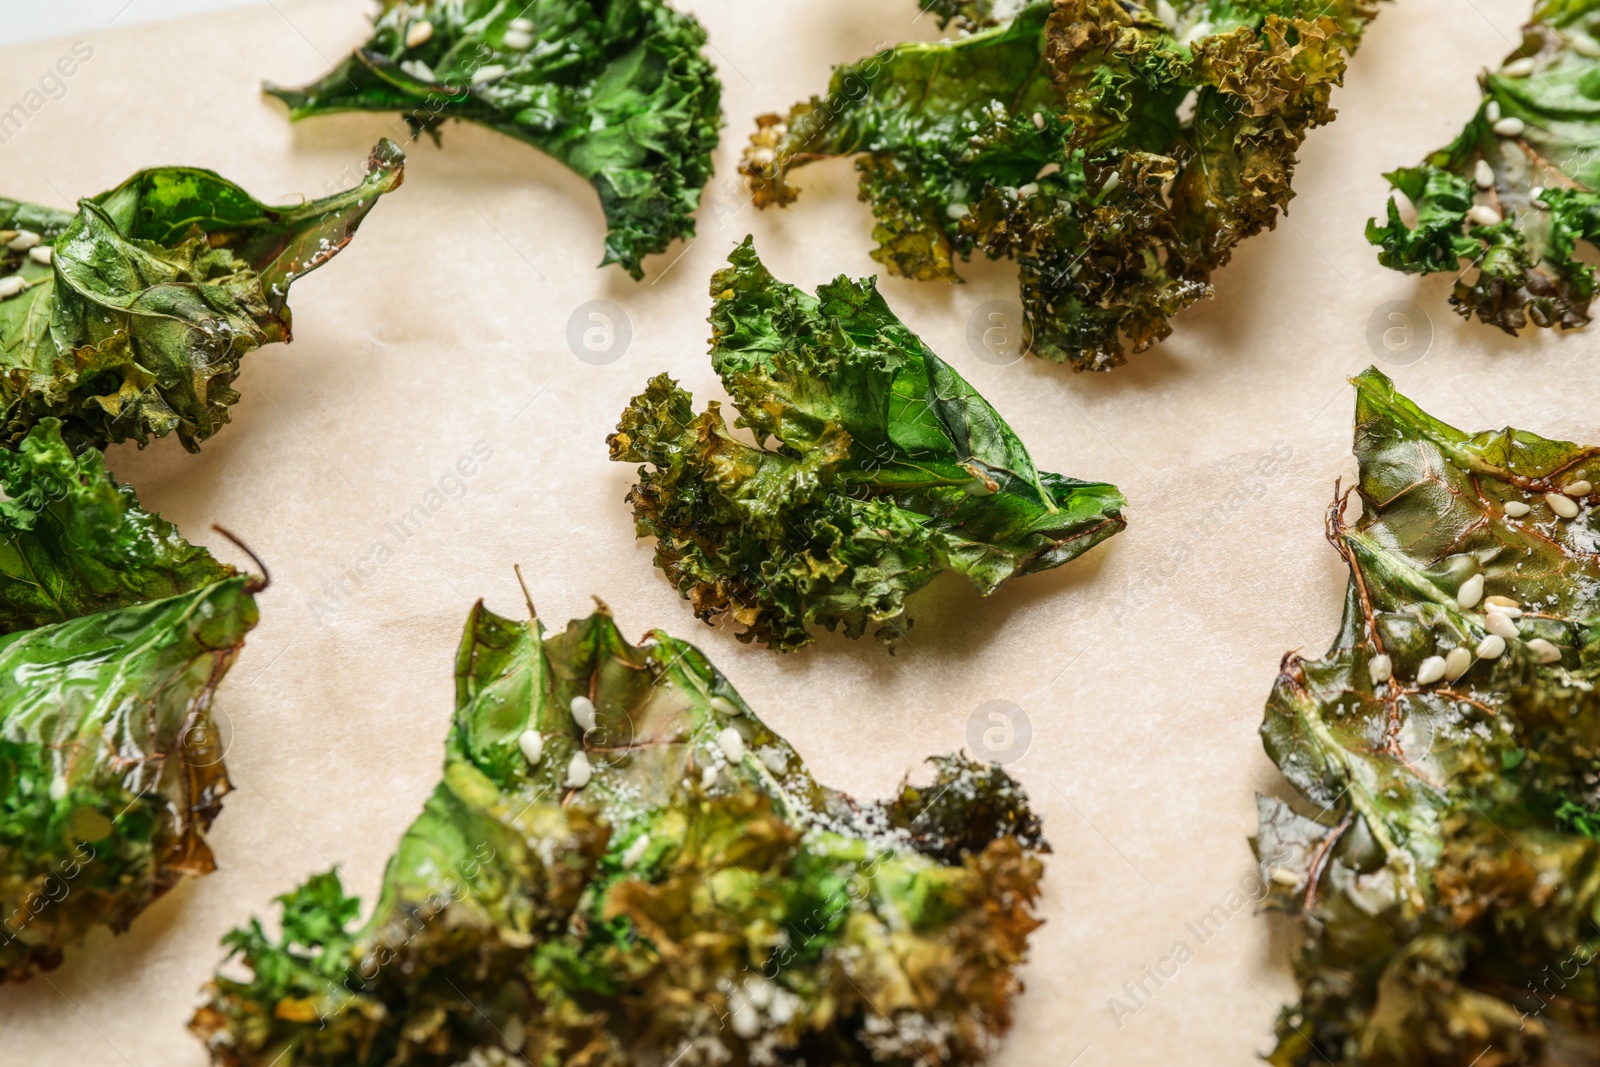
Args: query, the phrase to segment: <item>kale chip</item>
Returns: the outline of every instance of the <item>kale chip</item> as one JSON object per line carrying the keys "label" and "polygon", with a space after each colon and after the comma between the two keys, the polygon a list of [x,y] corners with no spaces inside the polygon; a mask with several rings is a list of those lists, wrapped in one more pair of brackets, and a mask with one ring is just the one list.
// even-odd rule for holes
{"label": "kale chip", "polygon": [[1021,442],[991,406],[897,319],[871,281],[839,278],[811,296],[772,277],[747,239],[712,280],[712,361],[739,414],[734,424],[754,431],[756,447],[732,436],[715,401],[696,417],[690,395],[663,373],[633,400],[608,442],[613,460],[646,463],[630,496],[639,535],[657,538],[656,563],[708,624],[727,614],[746,628],[739,636],[784,651],[810,644],[817,623],[858,638],[871,622],[890,641],[909,626],[904,600],[947,569],[964,574],[986,596],[1014,577],[1058,567],[1124,528],[1124,498],[1115,487],[1038,471]]}
{"label": "kale chip", "polygon": [[603,264],[619,263],[636,279],[642,277],[642,258],[694,233],[693,215],[712,172],[711,155],[718,143],[721,86],[701,50],[707,36],[698,22],[661,0],[535,0],[511,5],[499,0],[385,0],[372,37],[319,82],[297,89],[268,85],[265,91],[287,103],[292,120],[342,111],[400,111],[414,134],[426,131],[435,137],[446,118],[477,122],[550,154],[595,186],[608,224]]}
{"label": "kale chip", "polygon": [[[856,155],[860,194],[876,217],[874,258],[907,278],[956,281],[953,256],[1015,257],[1034,354],[1084,370],[1107,370],[1126,361],[1125,342],[1137,353],[1170,335],[1169,317],[1213,292],[1210,279],[1240,241],[1274,224],[1290,198],[1295,154],[1308,129],[1334,119],[1328,99],[1376,6],[1375,0],[1137,3],[1115,0],[1035,0],[1008,22],[951,42],[905,43],[835,71],[828,94],[760,119],[743,164],[757,206],[786,205],[796,198],[792,170],[822,158]],[[932,10],[973,24],[991,23],[1000,4],[934,1]]]}
{"label": "kale chip", "polygon": [[255,919],[223,940],[250,977],[219,972],[192,1024],[219,1066],[264,1067],[274,1063],[351,1067],[586,1064],[590,1067],[801,1063],[941,1067],[982,1062],[1009,1025],[1042,872],[1040,824],[1005,771],[957,756],[938,760],[936,782],[866,806],[815,783],[792,748],[759,721],[698,649],[658,631],[631,646],[604,609],[556,634],[477,608],[471,613],[457,661],[457,707],[441,782],[391,858],[375,908],[366,920],[331,872],[282,897],[282,936],[273,939]]}
{"label": "kale chip", "polygon": [[1381,248],[1380,263],[1407,273],[1458,272],[1450,301],[1460,315],[1492,324],[1513,335],[1526,326],[1573,328],[1587,325],[1596,288],[1595,268],[1579,259],[1578,242],[1600,242],[1600,14],[1600,1],[1547,0],[1536,7],[1521,42],[1497,70],[1480,75],[1482,98],[1476,113],[1453,143],[1428,155],[1421,165],[1387,173],[1389,183],[1409,200],[1417,215],[1414,226],[1405,223],[1400,206],[1391,197],[1384,225],[1369,219],[1367,238]]}
{"label": "kale chip", "polygon": [[1355,379],[1359,519],[1348,518],[1349,493],[1337,497],[1328,517],[1328,536],[1352,572],[1340,633],[1322,659],[1286,656],[1261,728],[1267,751],[1308,806],[1309,815],[1280,800],[1261,797],[1257,848],[1273,906],[1296,917],[1295,969],[1302,998],[1279,1019],[1276,1067],[1482,1066],[1569,1067],[1600,1062],[1600,933],[1600,745],[1600,560],[1593,551],[1600,520],[1592,478],[1600,478],[1600,451],[1511,429],[1468,435],[1427,416],[1373,369]]}
{"label": "kale chip", "polygon": [[80,201],[76,214],[0,199],[0,444],[15,445],[39,419],[58,418],[64,438],[75,448],[176,434],[190,452],[224,425],[238,394],[231,388],[244,355],[264,344],[291,340],[288,292],[293,281],[322,265],[346,246],[379,197],[401,185],[405,156],[386,140],[373,149],[364,181],[349,191],[292,207],[270,208],[211,171],[175,166],[142,171],[112,191]]}
{"label": "kale chip", "polygon": [[0,451],[0,720],[0,981],[22,979],[60,964],[63,951],[99,924],[120,932],[183,875],[206,874],[216,866],[203,837],[230,788],[211,699],[257,618],[254,595],[262,586],[184,541],[168,523],[140,508],[130,489],[112,482],[95,450],[73,457],[55,419],[42,419],[14,451]]}

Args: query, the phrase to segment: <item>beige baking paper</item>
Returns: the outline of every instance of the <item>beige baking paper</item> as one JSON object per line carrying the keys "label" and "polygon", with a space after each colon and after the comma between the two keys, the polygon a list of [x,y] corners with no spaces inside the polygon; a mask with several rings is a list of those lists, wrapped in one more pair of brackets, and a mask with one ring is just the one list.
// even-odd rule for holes
{"label": "beige baking paper", "polygon": [[[235,529],[272,567],[260,624],[220,693],[235,790],[210,836],[220,870],[171,892],[120,938],[97,933],[56,972],[0,990],[0,1066],[198,1067],[206,1058],[184,1025],[219,957],[218,939],[309,874],[336,864],[369,901],[391,848],[436,782],[453,701],[453,650],[474,599],[512,616],[524,611],[511,566],[520,562],[543,619],[558,627],[602,597],[632,637],[658,626],[698,642],[767,721],[793,741],[820,779],[865,797],[883,795],[928,755],[962,748],[980,705],[1008,700],[1026,711],[1032,741],[1012,767],[1036,802],[1055,850],[1015,1027],[995,1061],[1001,1067],[1247,1066],[1269,1043],[1274,1012],[1291,993],[1283,930],[1229,896],[1250,880],[1255,792],[1276,787],[1255,730],[1284,651],[1322,652],[1335,630],[1345,575],[1321,531],[1335,477],[1351,473],[1349,376],[1373,361],[1368,325],[1385,301],[1415,301],[1431,319],[1431,347],[1391,354],[1385,368],[1429,411],[1469,429],[1512,424],[1579,441],[1599,438],[1595,337],[1510,339],[1449,312],[1448,278],[1417,282],[1379,267],[1362,227],[1387,196],[1381,173],[1449,140],[1477,103],[1474,73],[1512,48],[1527,0],[1413,0],[1385,6],[1335,101],[1342,115],[1304,146],[1291,216],[1245,246],[1217,279],[1216,299],[1181,315],[1175,338],[1112,374],[1089,376],[1034,360],[996,367],[968,346],[969,321],[986,301],[1015,299],[1014,267],[974,264],[960,287],[884,279],[889,303],[1004,414],[1045,469],[1118,483],[1131,499],[1128,530],[1075,563],[983,599],[951,575],[914,600],[915,629],[898,655],[833,636],[800,654],[779,657],[700,624],[656,571],[622,501],[632,470],[607,461],[604,437],[647,378],[666,369],[703,398],[716,395],[706,351],[709,275],[748,232],[778,277],[811,287],[839,273],[872,274],[869,210],[856,201],[848,162],[808,167],[794,209],[760,212],[746,205],[733,169],[754,117],[819,91],[830,67],[889,43],[939,32],[908,0],[683,0],[706,24],[725,87],[727,127],[696,239],[652,260],[644,283],[599,268],[603,219],[589,186],[534,150],[475,127],[447,126],[442,147],[412,143],[405,187],[379,205],[339,259],[294,287],[295,342],[249,355],[232,424],[192,456],[173,441],[112,451],[113,470],[189,535],[242,562],[207,526]],[[360,2],[280,2],[204,18],[82,35],[93,53],[0,149],[0,194],[65,206],[155,164],[213,167],[271,202],[347,187],[378,136],[401,132],[391,116],[353,114],[290,126],[257,84],[317,77],[366,35]],[[617,304],[632,332],[626,351],[608,365],[580,360],[567,341],[575,311],[594,299]],[[0,52],[0,112],[24,96],[74,43],[65,39]],[[607,343],[606,325],[582,315],[576,335],[583,346]]]}

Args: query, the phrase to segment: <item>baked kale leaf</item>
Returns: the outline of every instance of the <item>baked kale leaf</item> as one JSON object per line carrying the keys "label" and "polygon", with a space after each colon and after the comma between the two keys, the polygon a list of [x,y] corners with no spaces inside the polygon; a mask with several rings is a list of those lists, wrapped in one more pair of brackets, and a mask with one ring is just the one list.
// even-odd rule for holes
{"label": "baked kale leaf", "polygon": [[218,728],[212,718],[211,698],[256,619],[257,578],[241,576],[181,539],[169,524],[140,508],[131,491],[111,482],[96,451],[72,457],[53,419],[39,422],[14,452],[0,451],[0,632],[0,786],[0,982],[58,966],[63,952],[99,923],[120,932],[183,875],[207,874],[215,866],[203,836],[229,787]]}
{"label": "baked kale leaf", "polygon": [[550,154],[592,184],[599,196],[608,226],[603,264],[619,263],[640,279],[643,258],[695,233],[692,216],[709,179],[721,121],[720,84],[700,50],[707,40],[701,24],[661,0],[535,0],[512,4],[497,0],[385,0],[372,37],[319,82],[297,89],[268,85],[266,91],[289,105],[291,120],[349,110],[398,111],[415,134],[426,131],[435,137],[446,118],[477,122]]}
{"label": "baked kale leaf", "polygon": [[[758,207],[794,201],[793,169],[822,158],[856,155],[861,198],[871,203],[876,220],[874,257],[899,275],[956,282],[954,256],[1013,257],[1019,264],[1023,308],[1036,355],[1084,370],[1107,370],[1126,361],[1125,343],[1140,352],[1170,334],[1169,317],[1212,292],[1211,273],[1228,261],[1237,242],[1274,223],[1289,201],[1296,152],[1307,130],[1334,118],[1328,99],[1375,8],[1374,0],[1173,3],[1157,0],[1147,7],[1115,0],[1036,0],[1007,23],[950,42],[904,43],[835,72],[828,92],[781,115],[761,115],[743,166]],[[939,2],[934,11],[982,23],[1002,5]]]}
{"label": "baked kale leaf", "polygon": [[695,416],[690,395],[663,373],[633,400],[608,442],[614,460],[648,464],[630,495],[640,536],[656,537],[656,563],[708,624],[727,614],[746,628],[739,636],[783,651],[812,642],[814,624],[858,638],[872,622],[887,640],[909,627],[904,600],[946,569],[964,574],[986,596],[1011,578],[1060,566],[1124,528],[1124,498],[1115,487],[1038,471],[1023,445],[994,409],[897,319],[871,281],[840,278],[819,288],[815,298],[772,278],[748,239],[712,279],[712,362],[739,413],[734,425],[754,431],[756,447],[732,435],[715,401]]}
{"label": "baked kale leaf", "polygon": [[1567,1067],[1600,1062],[1600,839],[1595,835],[1600,809],[1600,559],[1594,551],[1600,520],[1590,479],[1600,478],[1600,451],[1511,429],[1468,435],[1427,416],[1373,369],[1355,379],[1359,519],[1348,518],[1349,493],[1338,497],[1328,516],[1328,535],[1351,569],[1340,635],[1322,659],[1285,658],[1262,728],[1266,749],[1306,804],[1302,812],[1279,800],[1260,797],[1261,829],[1255,843],[1274,906],[1297,917],[1295,964],[1302,999],[1279,1017],[1276,1067],[1489,1064]]}
{"label": "baked kale leaf", "polygon": [[1459,272],[1450,301],[1461,315],[1495,325],[1512,335],[1526,326],[1573,328],[1588,324],[1596,283],[1594,268],[1581,260],[1577,243],[1600,241],[1600,33],[1595,24],[1600,4],[1594,0],[1548,0],[1537,5],[1520,43],[1497,70],[1480,75],[1482,98],[1474,116],[1454,142],[1426,157],[1420,166],[1398,169],[1385,177],[1415,207],[1415,224],[1408,225],[1392,197],[1384,225],[1369,219],[1368,240],[1381,247],[1380,263],[1407,273]]}
{"label": "baked kale leaf", "polygon": [[327,261],[347,244],[380,195],[400,186],[404,156],[387,140],[374,149],[364,181],[349,191],[293,207],[270,208],[211,171],[178,167],[144,170],[110,192],[82,200],[76,214],[0,199],[0,433],[12,445],[42,418],[58,418],[66,441],[75,448],[133,440],[140,443],[175,432],[191,452],[228,421],[228,409],[239,397],[231,387],[245,354],[264,344],[291,340],[291,319],[287,299],[291,283]]}
{"label": "baked kale leaf", "polygon": [[713,1065],[776,1063],[946,1066],[981,1062],[1008,1028],[1042,872],[1040,827],[1021,790],[1001,769],[957,756],[937,760],[937,781],[865,806],[815,783],[792,748],[757,719],[700,651],[657,630],[631,646],[604,609],[556,634],[497,616],[478,605],[470,616],[457,661],[457,704],[441,782],[389,861],[376,907],[364,923],[332,872],[283,897],[282,935],[274,940],[256,920],[224,938],[234,964],[218,974],[192,1024],[220,1066],[264,1067],[270,1064],[441,1067],[459,1064]]}

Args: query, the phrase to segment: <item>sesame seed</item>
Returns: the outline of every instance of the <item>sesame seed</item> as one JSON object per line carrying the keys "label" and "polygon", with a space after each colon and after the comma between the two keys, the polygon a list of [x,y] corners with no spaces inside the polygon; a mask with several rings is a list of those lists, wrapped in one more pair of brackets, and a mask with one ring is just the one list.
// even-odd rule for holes
{"label": "sesame seed", "polygon": [[702,771],[700,785],[702,790],[710,790],[717,782],[719,774],[719,768],[714,765],[707,765]]}
{"label": "sesame seed", "polygon": [[626,869],[632,869],[641,861],[648,850],[651,840],[649,834],[640,834],[628,847],[623,853],[620,858],[621,865]]}
{"label": "sesame seed", "polygon": [[1292,888],[1299,885],[1302,881],[1301,877],[1289,869],[1279,866],[1274,866],[1271,870],[1269,876],[1272,881],[1279,885]]}
{"label": "sesame seed", "polygon": [[1558,647],[1544,638],[1535,638],[1526,643],[1529,651],[1533,653],[1540,664],[1548,664],[1559,662],[1562,657],[1562,653]]}
{"label": "sesame seed", "polygon": [[419,60],[413,59],[400,62],[400,69],[419,80],[435,84],[438,80],[435,72],[425,63]]}
{"label": "sesame seed", "polygon": [[1476,647],[1475,653],[1479,658],[1491,660],[1496,659],[1503,654],[1507,646],[1505,638],[1497,634],[1489,634]]}
{"label": "sesame seed", "polygon": [[1544,500],[1555,513],[1562,518],[1570,520],[1577,517],[1580,510],[1578,505],[1569,497],[1563,494],[1551,492],[1544,494]]}
{"label": "sesame seed", "polygon": [[1531,57],[1524,57],[1505,64],[1500,70],[1500,74],[1507,77],[1520,78],[1532,74],[1535,68],[1535,60]]}
{"label": "sesame seed", "polygon": [[6,244],[9,250],[19,252],[25,252],[40,244],[41,236],[35,232],[22,230]]}
{"label": "sesame seed", "polygon": [[412,24],[405,35],[405,43],[407,47],[412,48],[418,47],[428,42],[433,36],[433,24],[425,19]]}
{"label": "sesame seed", "polygon": [[1529,505],[1520,501],[1507,501],[1503,507],[1504,513],[1511,517],[1518,518],[1526,516],[1531,510]]}
{"label": "sesame seed", "polygon": [[534,44],[534,36],[529,33],[512,29],[503,34],[502,42],[505,48],[516,51],[526,51]]}
{"label": "sesame seed", "polygon": [[1498,211],[1491,206],[1480,204],[1471,207],[1467,212],[1467,216],[1470,221],[1481,226],[1493,226],[1498,224],[1502,221],[1502,217]]}
{"label": "sesame seed", "polygon": [[1447,681],[1454,682],[1467,672],[1472,664],[1473,657],[1471,651],[1464,646],[1457,646],[1448,652],[1444,660],[1445,667],[1444,676]]}
{"label": "sesame seed", "polygon": [[1175,27],[1178,17],[1175,9],[1169,0],[1156,0],[1155,13],[1159,19],[1169,27]]}
{"label": "sesame seed", "polygon": [[759,750],[759,757],[770,772],[774,774],[782,774],[787,768],[787,759],[783,751],[775,747],[766,747]]}
{"label": "sesame seed", "polygon": [[1037,195],[1039,191],[1037,183],[1030,182],[1018,187],[1017,192],[1018,196],[1025,199]]}
{"label": "sesame seed", "polygon": [[1037,129],[1044,130],[1046,126],[1046,120],[1042,113],[1035,111],[1032,116],[1032,120]]}
{"label": "sesame seed", "polygon": [[971,213],[968,205],[961,203],[953,203],[947,206],[946,212],[949,217],[953,219],[960,219]]}
{"label": "sesame seed", "polygon": [[572,789],[582,789],[590,782],[594,770],[583,752],[579,751],[573,755],[568,765],[565,783],[566,787]]}
{"label": "sesame seed", "polygon": [[593,730],[596,725],[596,707],[588,697],[580,695],[572,698],[570,705],[571,716],[576,725],[583,731]]}
{"label": "sesame seed", "polygon": [[8,299],[21,293],[27,286],[26,281],[17,274],[0,280],[0,299]]}
{"label": "sesame seed", "polygon": [[541,734],[534,730],[530,729],[523,732],[518,739],[518,746],[523,756],[530,765],[538,765],[542,759],[544,742]]}
{"label": "sesame seed", "polygon": [[1568,45],[1576,52],[1581,55],[1592,58],[1600,58],[1600,44],[1590,37],[1574,35],[1568,38]]}
{"label": "sesame seed", "polygon": [[1374,685],[1379,685],[1391,679],[1393,672],[1393,666],[1391,657],[1385,654],[1379,654],[1369,661],[1369,674]]}
{"label": "sesame seed", "polygon": [[491,64],[480,68],[471,75],[471,83],[475,85],[483,85],[503,77],[507,72],[507,68],[499,64]]}
{"label": "sesame seed", "polygon": [[50,799],[55,802],[59,802],[67,796],[68,786],[65,777],[57,776],[52,779],[49,791]]}
{"label": "sesame seed", "polygon": [[508,24],[508,28],[513,31],[523,33],[531,33],[535,31],[536,26],[533,20],[523,17],[512,18]]}
{"label": "sesame seed", "polygon": [[1485,106],[1483,113],[1486,120],[1491,123],[1499,121],[1502,116],[1500,104],[1494,100],[1490,100]]}
{"label": "sesame seed", "polygon": [[1498,612],[1490,612],[1485,617],[1485,628],[1492,634],[1500,637],[1507,641],[1514,640],[1520,636],[1515,623],[1509,616]]}
{"label": "sesame seed", "polygon": [[742,736],[736,728],[730,726],[719,732],[716,740],[725,757],[732,763],[742,762],[746,754],[746,747]]}
{"label": "sesame seed", "polygon": [[1484,586],[1484,579],[1482,574],[1473,574],[1462,583],[1457,592],[1456,599],[1458,606],[1462,609],[1470,609],[1477,605],[1482,597]]}
{"label": "sesame seed", "polygon": [[28,254],[30,259],[37,263],[44,265],[48,265],[52,263],[53,259],[53,248],[41,245],[30,250]]}
{"label": "sesame seed", "polygon": [[1428,685],[1438,681],[1446,675],[1446,662],[1443,657],[1435,655],[1425,658],[1419,666],[1416,677],[1417,685]]}
{"label": "sesame seed", "polygon": [[1493,124],[1493,131],[1498,135],[1504,137],[1517,137],[1524,133],[1527,124],[1521,119],[1513,116],[1501,119]]}
{"label": "sesame seed", "polygon": [[1568,496],[1573,497],[1583,497],[1589,495],[1592,491],[1592,484],[1587,480],[1580,479],[1572,482],[1562,488],[1563,493]]}
{"label": "sesame seed", "polygon": [[1495,184],[1495,175],[1492,166],[1485,160],[1479,159],[1475,165],[1474,178],[1475,183],[1480,189],[1487,190],[1493,188]]}
{"label": "sesame seed", "polygon": [[713,695],[708,702],[710,708],[717,713],[729,717],[735,717],[743,714],[743,709],[725,697],[718,695]]}

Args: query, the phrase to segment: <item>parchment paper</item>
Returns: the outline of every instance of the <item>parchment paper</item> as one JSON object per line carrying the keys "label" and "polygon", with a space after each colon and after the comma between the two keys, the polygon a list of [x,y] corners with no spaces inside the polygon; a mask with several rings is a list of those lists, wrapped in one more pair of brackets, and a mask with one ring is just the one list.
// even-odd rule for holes
{"label": "parchment paper", "polygon": [[[1009,418],[1043,469],[1117,482],[1132,499],[1129,529],[1080,561],[982,600],[959,577],[942,580],[914,601],[915,629],[899,654],[835,637],[783,658],[701,625],[652,566],[622,501],[632,470],[607,461],[603,438],[649,375],[668,369],[703,399],[717,395],[705,350],[708,276],[748,231],[777,276],[810,287],[839,273],[872,274],[869,209],[856,201],[848,162],[807,168],[801,201],[786,214],[745,207],[733,167],[757,112],[781,109],[823,87],[830,65],[938,29],[906,0],[683,0],[709,27],[729,121],[697,240],[652,260],[644,284],[598,268],[603,218],[588,186],[536,151],[472,126],[446,127],[443,146],[412,144],[405,187],[378,207],[343,256],[294,287],[295,341],[248,357],[233,422],[193,457],[172,441],[112,452],[113,470],[189,535],[242,562],[207,526],[218,520],[243,535],[273,570],[260,622],[217,701],[233,735],[226,762],[237,786],[210,836],[221,869],[171,892],[120,938],[97,933],[54,973],[0,990],[0,1063],[198,1067],[206,1058],[184,1025],[220,955],[217,939],[309,874],[335,864],[369,901],[391,849],[437,780],[453,697],[452,654],[474,598],[507,615],[524,611],[511,564],[521,563],[543,619],[558,627],[603,597],[631,637],[657,625],[696,641],[825,781],[866,797],[887,793],[927,755],[961,748],[980,704],[1013,701],[1032,723],[1030,747],[1010,766],[1032,793],[1055,849],[1016,1024],[996,1064],[1113,1067],[1249,1064],[1267,1046],[1276,1009],[1291,993],[1283,929],[1239,902],[1250,888],[1254,793],[1278,782],[1256,736],[1264,700],[1286,649],[1324,650],[1337,623],[1345,574],[1321,532],[1335,477],[1351,473],[1349,375],[1373,360],[1368,321],[1387,300],[1415,301],[1431,318],[1432,342],[1380,363],[1427,409],[1470,430],[1508,424],[1592,442],[1599,389],[1594,336],[1509,338],[1449,313],[1447,278],[1418,283],[1379,267],[1361,229],[1387,195],[1380,174],[1452,138],[1477,101],[1473,73],[1513,47],[1526,0],[1412,0],[1384,7],[1336,100],[1340,121],[1308,138],[1289,219],[1241,248],[1212,301],[1179,316],[1174,339],[1110,375],[1086,376],[1033,360],[995,367],[967,345],[969,318],[985,301],[1015,299],[1014,267],[972,265],[961,288],[885,279],[890,304]],[[271,201],[346,187],[392,117],[362,114],[290,125],[257,83],[310,80],[365,37],[361,3],[284,1],[208,17],[84,35],[94,54],[0,146],[0,192],[64,206],[154,164],[208,165]],[[632,329],[626,353],[602,366],[576,358],[566,339],[573,312],[592,299],[618,304]],[[0,52],[0,111],[23,99],[73,42],[36,43]]]}

